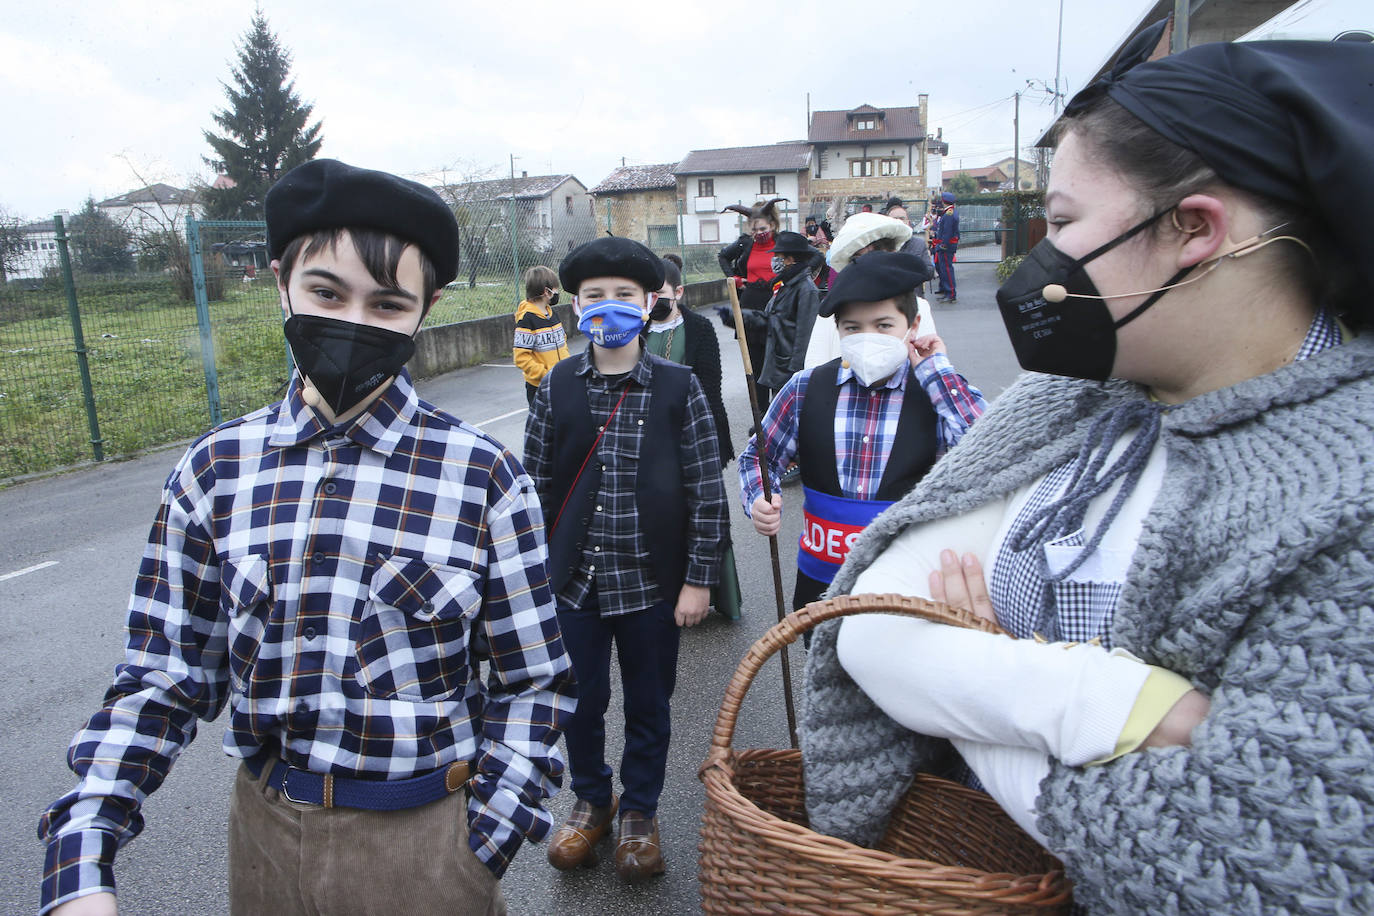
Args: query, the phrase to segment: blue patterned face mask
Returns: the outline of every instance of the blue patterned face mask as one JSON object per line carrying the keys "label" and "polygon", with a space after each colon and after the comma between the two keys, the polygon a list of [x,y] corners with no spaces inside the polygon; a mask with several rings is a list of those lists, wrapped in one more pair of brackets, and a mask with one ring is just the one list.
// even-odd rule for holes
{"label": "blue patterned face mask", "polygon": [[608,349],[615,349],[626,345],[640,334],[646,322],[645,310],[642,306],[618,300],[602,300],[581,309],[578,326],[584,335],[594,343]]}

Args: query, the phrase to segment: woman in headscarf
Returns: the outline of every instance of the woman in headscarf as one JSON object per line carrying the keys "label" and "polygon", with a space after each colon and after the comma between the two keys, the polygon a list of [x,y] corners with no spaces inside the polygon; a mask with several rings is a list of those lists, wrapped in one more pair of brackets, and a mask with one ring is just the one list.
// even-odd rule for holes
{"label": "woman in headscarf", "polygon": [[[718,262],[725,275],[738,289],[746,339],[755,374],[755,384],[760,410],[767,407],[770,390],[756,380],[763,364],[767,337],[767,322],[762,313],[772,295],[775,275],[772,265],[775,236],[782,225],[777,205],[787,198],[775,198],[760,204],[749,206],[738,204],[727,205],[721,212],[734,211],[746,217],[748,230],[735,241],[723,247],[718,254]],[[722,321],[733,328],[733,318],[727,310],[721,313]],[[735,328],[737,337],[741,329]]]}
{"label": "woman in headscarf", "polygon": [[1374,654],[1374,331],[1374,245],[1363,223],[1374,209],[1374,47],[1357,43],[1265,42],[1207,45],[1145,63],[1159,31],[1135,41],[1109,75],[1080,94],[1066,111],[1046,201],[1049,234],[997,295],[1005,325],[1026,375],[1006,392],[908,496],[864,530],[830,593],[902,591],[991,615],[1019,640],[881,614],[850,618],[819,627],[809,659],[802,741],[810,822],[817,830],[871,844],[915,771],[948,765],[949,740],[995,799],[1066,864],[1079,901],[1095,913],[1374,912],[1374,720],[1369,713]]}

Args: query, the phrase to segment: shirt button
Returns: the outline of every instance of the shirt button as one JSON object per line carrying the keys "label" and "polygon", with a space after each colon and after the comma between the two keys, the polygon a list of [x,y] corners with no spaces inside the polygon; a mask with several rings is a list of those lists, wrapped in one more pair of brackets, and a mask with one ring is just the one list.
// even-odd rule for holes
{"label": "shirt button", "polygon": [[325,483],[323,490],[328,495],[334,495],[337,490],[337,485],[332,481]]}
{"label": "shirt button", "polygon": [[309,705],[303,700],[296,703],[295,710],[296,714],[303,716],[309,712]]}
{"label": "shirt button", "polygon": [[314,627],[307,627],[304,631],[304,637],[308,640],[313,640],[316,635],[316,631]]}
{"label": "shirt button", "polygon": [[868,443],[870,440],[869,436],[865,436],[861,439],[864,443]]}
{"label": "shirt button", "polygon": [[588,569],[589,573],[594,573],[595,569],[595,565],[590,565]]}
{"label": "shirt button", "polygon": [[603,464],[601,466],[601,471],[603,471],[603,472],[607,470],[607,465]]}
{"label": "shirt button", "polygon": [[312,562],[317,565],[324,563],[326,558],[324,553],[316,551],[311,558]]}
{"label": "shirt button", "polygon": [[600,512],[604,511],[603,506],[599,505],[596,507],[596,511]]}
{"label": "shirt button", "polygon": [[857,488],[857,492],[863,492],[864,488],[863,485],[858,485]]}
{"label": "shirt button", "polygon": [[640,420],[637,420],[637,425],[642,426],[643,426],[644,422],[642,419],[638,419]]}
{"label": "shirt button", "polygon": [[603,425],[598,427],[598,432],[604,432],[605,428],[605,426]]}
{"label": "shirt button", "polygon": [[431,601],[427,601],[422,604],[422,610],[426,613],[432,613],[434,610],[434,605]]}
{"label": "shirt button", "polygon": [[599,552],[601,551],[601,547],[598,545],[593,548],[594,552],[600,553]]}

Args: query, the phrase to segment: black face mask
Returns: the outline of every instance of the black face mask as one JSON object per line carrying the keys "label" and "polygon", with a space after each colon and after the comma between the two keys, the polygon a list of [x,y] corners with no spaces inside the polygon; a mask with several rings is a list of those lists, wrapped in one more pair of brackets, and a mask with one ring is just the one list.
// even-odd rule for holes
{"label": "black face mask", "polygon": [[398,374],[416,350],[412,336],[392,330],[319,316],[293,314],[284,323],[284,332],[299,370],[330,407],[336,416],[345,413]]}
{"label": "black face mask", "polygon": [[660,297],[650,311],[648,319],[652,322],[659,322],[667,319],[671,313],[674,300]]}
{"label": "black face mask", "polygon": [[560,294],[557,292],[555,292],[549,297],[548,304],[551,307],[558,305]]}
{"label": "black face mask", "polygon": [[[1152,225],[1170,210],[1164,210],[1145,220],[1076,261],[1046,239],[1035,246],[1015,272],[997,291],[996,300],[1019,363],[1025,370],[1098,381],[1109,379],[1116,356],[1116,331],[1141,315],[1193,268],[1182,269],[1129,314],[1116,320],[1083,266]],[[1046,299],[1047,286],[1051,296],[1062,293],[1057,302]]]}

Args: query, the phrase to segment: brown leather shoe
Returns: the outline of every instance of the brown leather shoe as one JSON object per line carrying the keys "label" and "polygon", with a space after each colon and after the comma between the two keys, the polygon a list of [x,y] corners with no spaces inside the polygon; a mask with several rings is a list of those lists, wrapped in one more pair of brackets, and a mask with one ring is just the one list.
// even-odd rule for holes
{"label": "brown leather shoe", "polygon": [[565,870],[594,866],[598,861],[595,851],[595,845],[608,835],[618,807],[618,798],[613,796],[609,806],[601,807],[595,806],[584,800],[578,799],[568,817],[552,836],[548,849],[548,860],[556,869]]}
{"label": "brown leather shoe", "polygon": [[626,811],[620,821],[620,835],[616,850],[616,871],[619,878],[627,883],[636,883],[665,872],[665,864],[661,849],[657,818],[650,818],[639,812]]}

